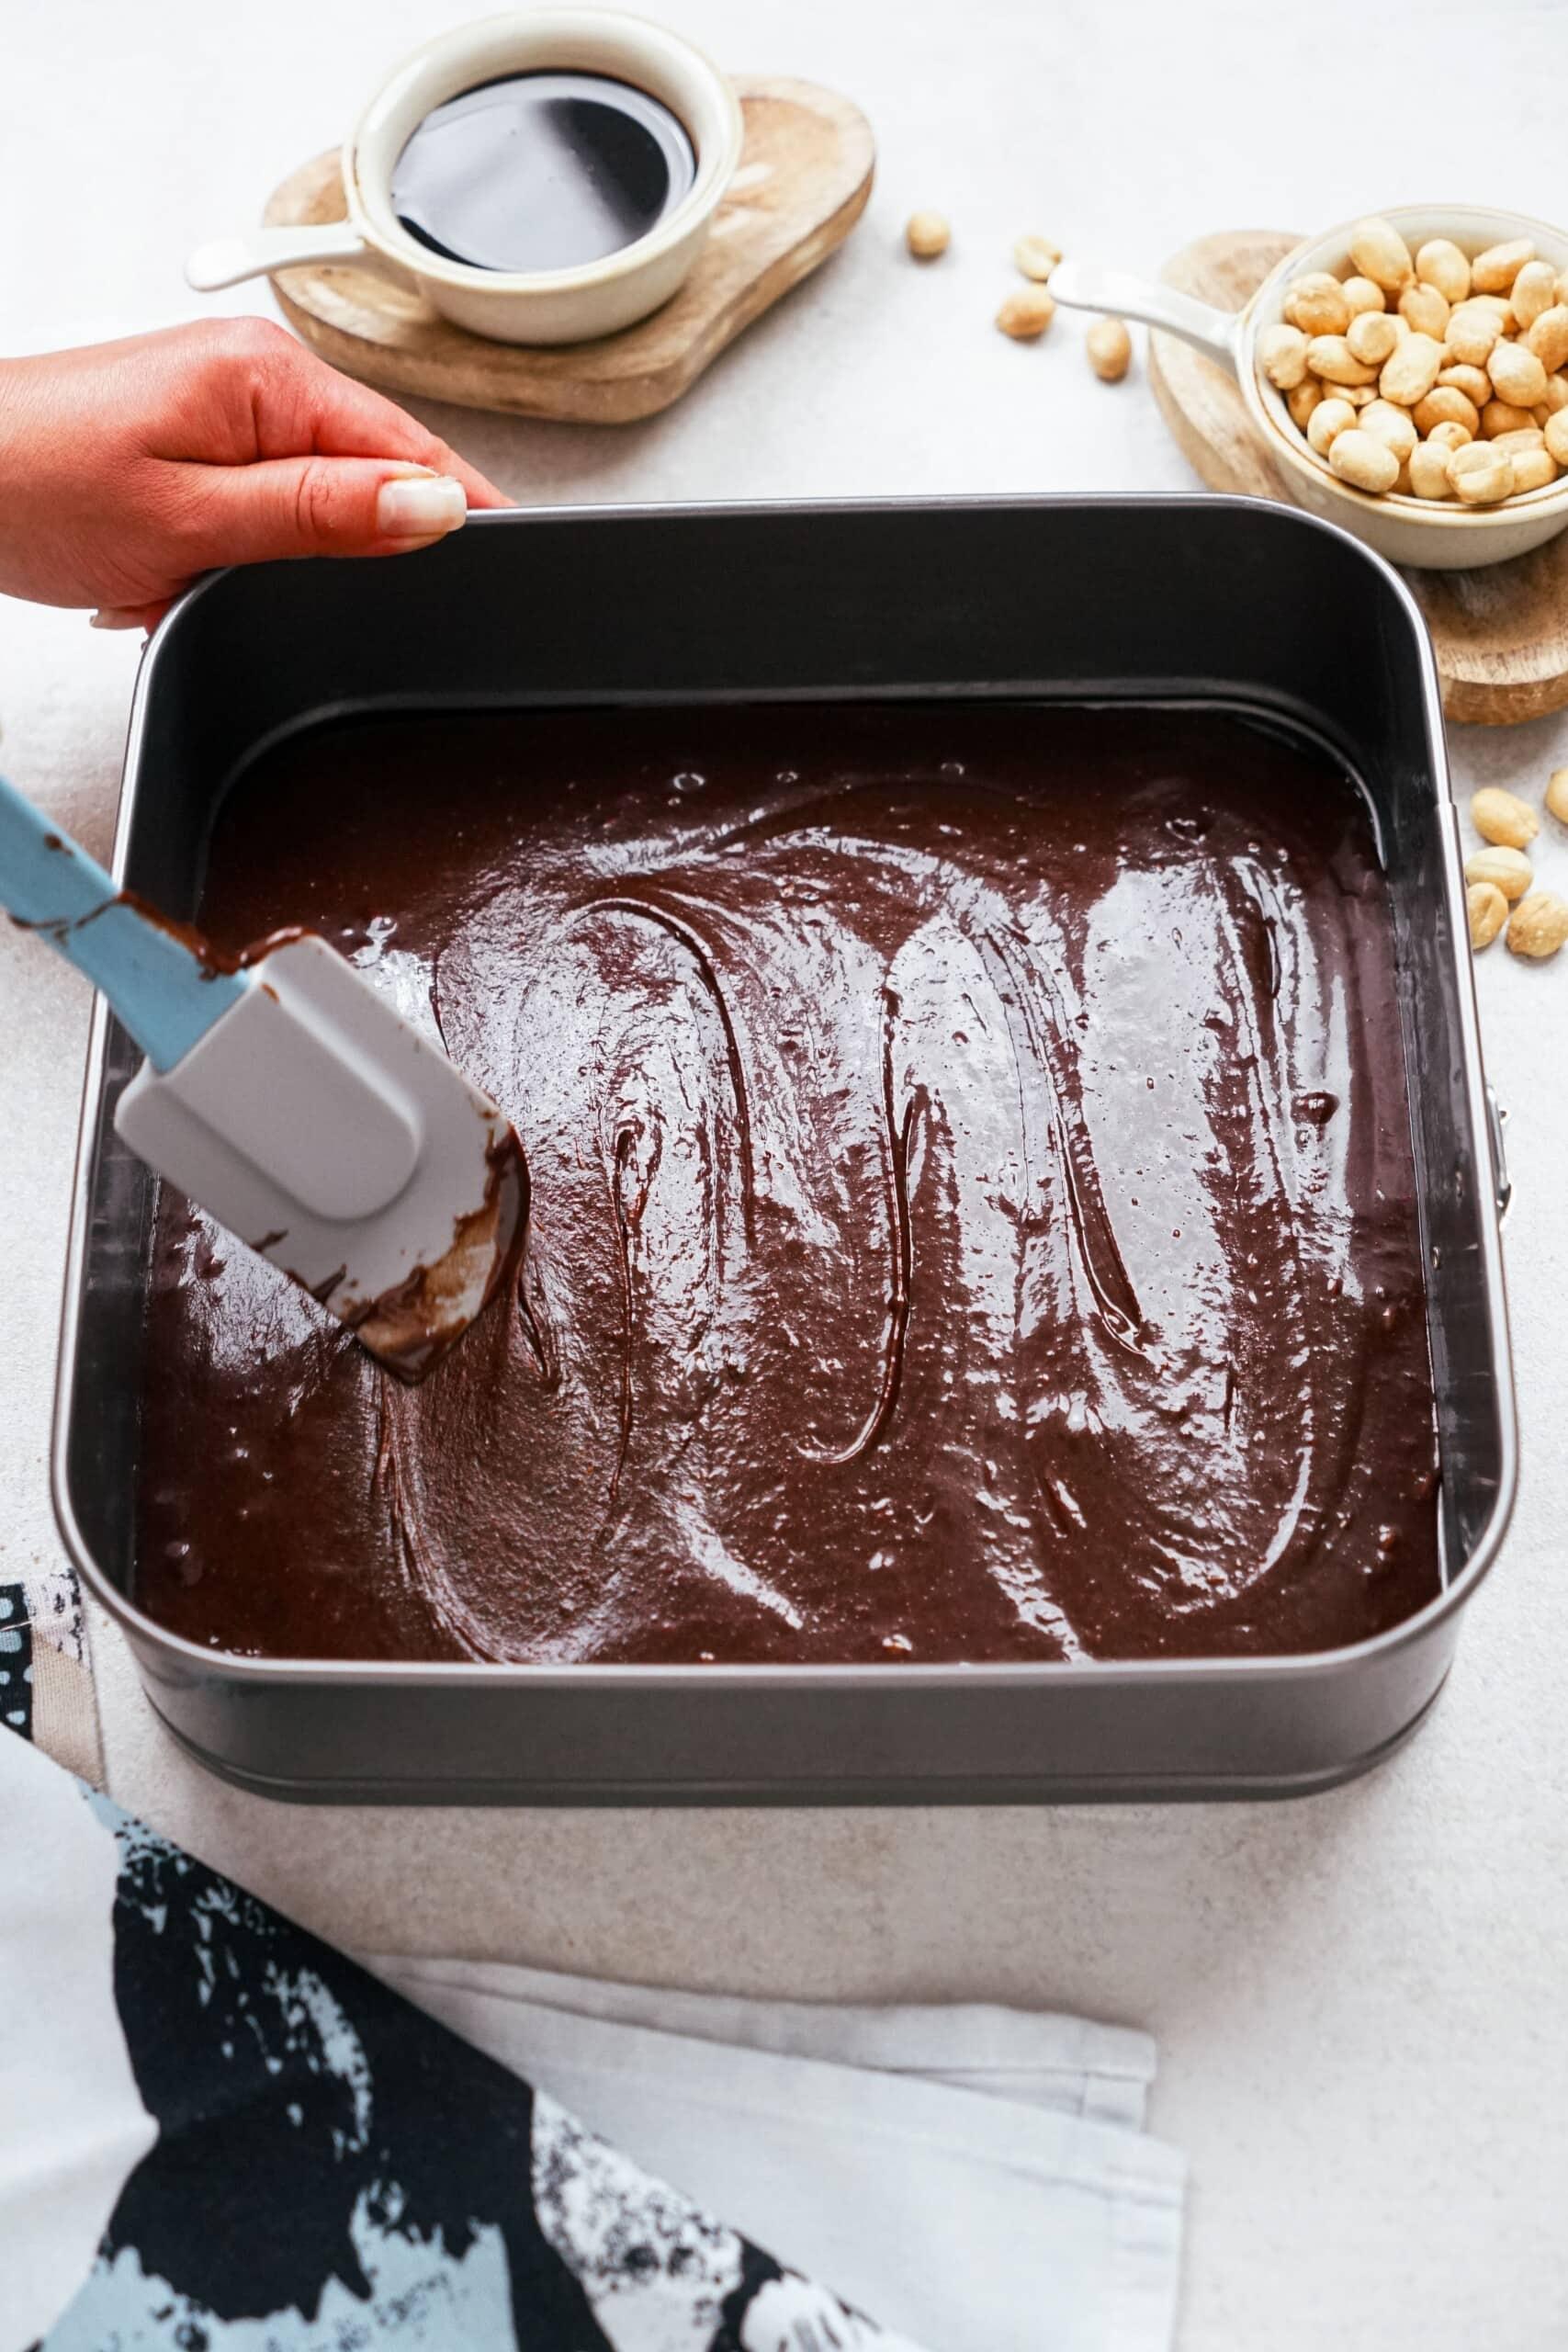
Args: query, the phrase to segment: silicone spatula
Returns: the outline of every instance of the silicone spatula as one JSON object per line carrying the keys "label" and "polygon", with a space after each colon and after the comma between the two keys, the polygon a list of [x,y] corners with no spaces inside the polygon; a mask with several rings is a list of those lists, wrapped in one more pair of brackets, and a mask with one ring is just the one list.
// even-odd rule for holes
{"label": "silicone spatula", "polygon": [[152,1167],[312,1295],[393,1373],[416,1380],[463,1334],[499,1288],[520,1243],[526,1195],[522,1156],[506,1116],[321,937],[290,933],[231,969],[195,935],[118,890],[110,876],[0,777],[0,905],[93,980],[147,1058],[115,1109],[118,1134]]}

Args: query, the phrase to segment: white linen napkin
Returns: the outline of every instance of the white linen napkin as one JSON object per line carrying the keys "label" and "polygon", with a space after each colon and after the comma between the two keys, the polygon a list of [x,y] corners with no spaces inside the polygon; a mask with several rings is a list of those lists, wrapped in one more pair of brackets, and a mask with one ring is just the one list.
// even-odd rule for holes
{"label": "white linen napkin", "polygon": [[1170,2352],[1179,2280],[1185,2160],[1140,2129],[1156,2053],[1147,2035],[1060,2016],[975,2006],[871,2008],[755,2001],[594,1982],[505,1964],[361,1954],[386,1982],[491,2055],[547,2090],[645,2165],[931,2352]]}

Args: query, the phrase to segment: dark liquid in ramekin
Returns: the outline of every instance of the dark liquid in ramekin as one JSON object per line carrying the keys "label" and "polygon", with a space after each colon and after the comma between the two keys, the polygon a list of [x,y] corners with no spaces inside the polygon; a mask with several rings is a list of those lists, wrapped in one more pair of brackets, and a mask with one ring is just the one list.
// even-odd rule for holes
{"label": "dark liquid in ramekin", "polygon": [[612,77],[582,72],[536,72],[493,79],[450,99],[425,117],[402,149],[390,178],[393,207],[403,228],[429,250],[467,266],[506,273],[543,272],[583,266],[619,251],[644,237],[687,196],[696,178],[694,143],[677,117],[656,97]]}

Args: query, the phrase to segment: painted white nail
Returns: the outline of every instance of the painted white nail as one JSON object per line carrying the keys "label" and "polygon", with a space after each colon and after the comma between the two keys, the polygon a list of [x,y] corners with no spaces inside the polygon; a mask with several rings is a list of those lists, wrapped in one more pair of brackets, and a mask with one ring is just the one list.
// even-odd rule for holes
{"label": "painted white nail", "polygon": [[389,480],[382,483],[377,500],[377,523],[378,533],[388,537],[425,538],[439,536],[461,526],[467,514],[467,499],[462,484],[450,477],[430,476]]}
{"label": "painted white nail", "polygon": [[89,626],[95,628],[106,630],[128,630],[143,626],[141,613],[139,608],[99,608],[91,615]]}

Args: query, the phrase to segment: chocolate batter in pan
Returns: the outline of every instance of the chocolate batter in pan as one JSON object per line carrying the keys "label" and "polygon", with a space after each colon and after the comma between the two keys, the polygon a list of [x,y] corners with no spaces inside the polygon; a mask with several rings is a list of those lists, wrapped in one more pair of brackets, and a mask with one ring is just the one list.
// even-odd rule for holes
{"label": "chocolate batter in pan", "polygon": [[1365,808],[1323,756],[1217,713],[955,706],[495,716],[355,723],[285,743],[230,798],[214,838],[202,922],[230,948],[289,921],[321,928],[440,1036],[514,1120],[530,1170],[529,1236],[518,1286],[418,1389],[392,1382],[282,1277],[165,1193],[149,1308],[138,1598],[158,1619],[204,1644],[271,1655],[625,1661],[1068,1659],[1305,1650],[1348,1643],[1398,1621],[1437,1590],[1433,1416],[1391,922]]}

